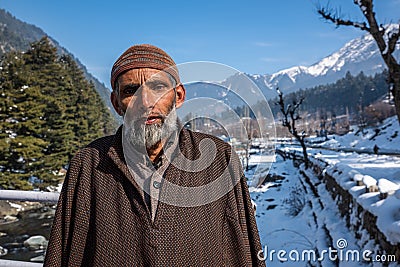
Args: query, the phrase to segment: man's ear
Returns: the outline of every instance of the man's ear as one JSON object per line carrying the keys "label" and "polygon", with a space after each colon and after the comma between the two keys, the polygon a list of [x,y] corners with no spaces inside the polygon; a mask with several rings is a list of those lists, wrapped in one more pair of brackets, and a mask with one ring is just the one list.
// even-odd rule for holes
{"label": "man's ear", "polygon": [[176,107],[178,108],[182,106],[185,100],[186,92],[186,91],[183,85],[181,84],[179,84],[176,88],[176,93],[175,91],[176,97]]}
{"label": "man's ear", "polygon": [[123,112],[120,106],[120,104],[118,100],[118,97],[114,90],[111,92],[110,99],[112,104],[116,112],[121,116],[123,115]]}

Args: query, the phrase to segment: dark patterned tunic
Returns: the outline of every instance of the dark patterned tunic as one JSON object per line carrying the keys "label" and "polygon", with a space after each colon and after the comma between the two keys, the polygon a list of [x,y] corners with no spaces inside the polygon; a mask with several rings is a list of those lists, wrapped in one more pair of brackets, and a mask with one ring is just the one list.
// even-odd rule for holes
{"label": "dark patterned tunic", "polygon": [[[151,211],[146,203],[143,191],[134,180],[124,159],[122,144],[122,133],[121,127],[115,135],[98,139],[77,153],[71,162],[60,197],[52,229],[44,266],[155,266],[266,266],[263,261],[258,260],[257,253],[262,249],[246,182],[241,166],[236,154],[231,154],[230,146],[217,138],[209,135],[193,132],[183,129],[179,136],[179,147],[185,157],[194,161],[200,157],[199,142],[206,138],[213,140],[217,149],[217,153],[211,165],[205,169],[198,172],[185,171],[171,164],[164,173],[164,178],[174,184],[186,187],[197,187],[208,184],[218,178],[228,166],[230,159],[233,163],[229,168],[232,189],[221,197],[205,205],[185,207],[159,202],[154,220],[152,220]],[[226,181],[218,186],[229,186]]]}

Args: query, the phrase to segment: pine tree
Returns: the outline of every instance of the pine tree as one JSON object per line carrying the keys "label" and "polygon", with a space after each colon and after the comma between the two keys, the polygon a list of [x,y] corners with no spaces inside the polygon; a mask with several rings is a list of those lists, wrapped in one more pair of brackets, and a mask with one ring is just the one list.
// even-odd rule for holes
{"label": "pine tree", "polygon": [[43,188],[49,185],[55,185],[64,177],[59,174],[59,170],[65,166],[78,149],[113,129],[115,124],[110,112],[106,109],[93,84],[86,80],[83,73],[72,58],[65,56],[58,57],[55,47],[51,45],[48,38],[44,37],[39,41],[31,44],[30,49],[24,53],[20,52],[13,52],[6,54],[1,61],[0,80],[1,99],[0,110],[0,146],[1,150],[0,159],[0,186],[4,188],[31,189],[33,180],[42,181],[38,186]]}

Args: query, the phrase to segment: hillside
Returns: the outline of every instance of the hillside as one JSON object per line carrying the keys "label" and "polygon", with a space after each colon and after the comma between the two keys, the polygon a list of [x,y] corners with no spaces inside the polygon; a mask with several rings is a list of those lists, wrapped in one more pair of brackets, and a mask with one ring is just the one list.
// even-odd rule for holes
{"label": "hillside", "polygon": [[[305,111],[310,114],[314,114],[318,112],[322,114],[331,113],[338,115],[342,115],[348,112],[353,115],[359,113],[361,106],[363,109],[388,94],[388,85],[386,81],[388,75],[386,71],[372,76],[367,76],[362,72],[355,76],[351,75],[349,71],[345,77],[333,83],[325,85],[321,85],[305,90],[299,90],[290,94],[284,95],[285,103],[291,103],[295,99],[299,99],[304,96],[304,100],[300,108],[301,113]],[[275,116],[280,112],[278,106],[273,103],[277,103],[277,98],[275,98],[270,101],[270,106],[272,111]]]}
{"label": "hillside", "polygon": [[[25,51],[30,47],[30,43],[40,40],[43,37],[48,35],[43,30],[33,25],[24,22],[16,18],[8,12],[3,9],[0,9],[0,57],[5,53],[11,51]],[[94,84],[95,87],[101,98],[117,121],[121,122],[119,115],[113,110],[110,98],[110,90],[96,78],[88,72],[85,66],[76,58],[55,40],[48,36],[51,44],[57,48],[57,53],[60,55],[69,55],[77,64],[83,72],[85,77]]]}
{"label": "hillside", "polygon": [[94,139],[115,132],[115,121],[98,94],[93,84],[85,79],[84,73],[70,56],[57,54],[57,49],[53,46],[48,38],[44,37],[30,46],[25,52],[13,51],[4,54],[0,67],[0,150],[0,187],[8,189],[31,189],[35,187],[44,188],[49,185],[57,185],[65,173],[63,169],[78,149],[84,146]]}

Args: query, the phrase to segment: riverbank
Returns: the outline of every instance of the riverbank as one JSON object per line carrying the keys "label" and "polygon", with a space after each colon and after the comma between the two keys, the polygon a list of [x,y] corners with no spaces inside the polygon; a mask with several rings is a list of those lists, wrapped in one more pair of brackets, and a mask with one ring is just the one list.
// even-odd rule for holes
{"label": "riverbank", "polygon": [[18,202],[0,201],[0,246],[8,253],[0,257],[2,259],[43,262],[44,253],[47,247],[47,241],[49,238],[51,226],[54,217],[55,205],[35,202]]}

